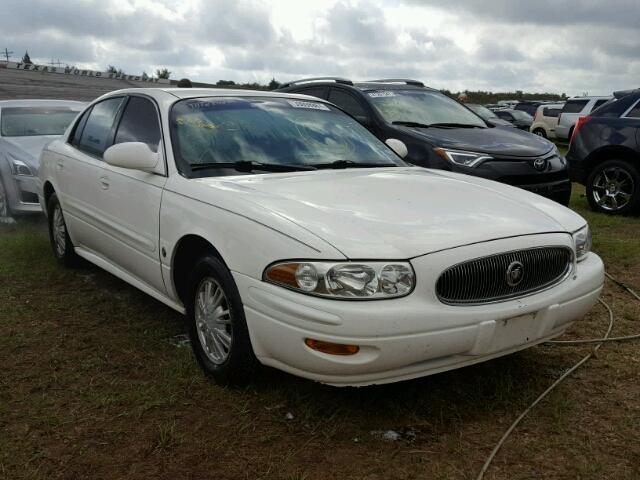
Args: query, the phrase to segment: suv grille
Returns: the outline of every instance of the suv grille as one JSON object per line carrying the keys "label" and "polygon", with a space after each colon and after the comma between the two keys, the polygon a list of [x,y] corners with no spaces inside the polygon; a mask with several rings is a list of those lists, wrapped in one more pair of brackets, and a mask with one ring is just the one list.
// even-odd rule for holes
{"label": "suv grille", "polygon": [[490,303],[523,296],[542,290],[562,281],[571,270],[573,254],[571,249],[564,247],[541,247],[508,252],[467,261],[450,267],[441,274],[436,284],[436,294],[443,303],[454,305],[469,305]]}

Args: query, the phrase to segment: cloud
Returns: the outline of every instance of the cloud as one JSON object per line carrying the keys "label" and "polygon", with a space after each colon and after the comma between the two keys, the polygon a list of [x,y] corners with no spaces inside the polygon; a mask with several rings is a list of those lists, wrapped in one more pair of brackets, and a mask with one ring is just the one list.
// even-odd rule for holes
{"label": "cloud", "polygon": [[290,0],[183,0],[179,2],[167,0],[4,0],[0,26],[6,46],[18,55],[28,49],[33,59],[46,63],[52,58],[85,67],[103,69],[112,64],[133,74],[167,66],[176,78],[191,76],[194,80],[214,82],[221,78],[239,81],[289,80],[306,76],[340,75],[355,79],[382,77],[410,77],[420,79],[434,87],[451,89],[518,90],[606,93],[638,84],[640,37],[637,32],[640,4],[637,0],[621,0],[613,7],[604,1],[584,0],[573,2],[570,10],[551,0],[516,2],[509,0],[443,2],[432,0],[366,0],[317,0],[309,3]]}

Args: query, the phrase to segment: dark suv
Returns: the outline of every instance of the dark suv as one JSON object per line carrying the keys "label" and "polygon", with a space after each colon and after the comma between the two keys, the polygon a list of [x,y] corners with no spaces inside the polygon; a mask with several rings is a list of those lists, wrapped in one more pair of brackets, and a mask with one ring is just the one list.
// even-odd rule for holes
{"label": "dark suv", "polygon": [[570,164],[571,175],[574,180],[586,186],[588,202],[593,210],[611,214],[640,213],[640,89],[614,92],[614,98],[586,116],[580,117],[575,125],[567,158]]}
{"label": "dark suv", "polygon": [[423,86],[422,81],[389,79],[354,83],[348,79],[323,77],[292,82],[283,85],[279,90],[309,95],[328,100],[352,116],[382,140],[395,139],[402,141],[409,150],[405,160],[419,166],[441,169],[487,178],[523,188],[568,205],[571,189],[566,162],[552,143],[538,136],[510,127],[495,127],[461,104],[437,90]]}

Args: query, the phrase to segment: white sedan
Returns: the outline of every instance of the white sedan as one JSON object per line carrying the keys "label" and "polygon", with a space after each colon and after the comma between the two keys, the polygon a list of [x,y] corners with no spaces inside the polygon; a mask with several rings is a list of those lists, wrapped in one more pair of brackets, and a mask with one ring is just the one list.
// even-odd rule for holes
{"label": "white sedan", "polygon": [[48,216],[52,246],[57,258],[69,265],[80,255],[187,316],[193,352],[204,371],[222,383],[245,381],[260,363],[317,381],[338,385],[367,385],[408,379],[469,365],[529,347],[559,335],[593,306],[603,286],[603,263],[590,249],[590,234],[585,220],[570,210],[535,194],[480,178],[408,166],[399,157],[407,151],[399,141],[380,142],[358,122],[327,102],[300,95],[212,89],[132,89],[113,92],[94,101],[60,139],[51,143],[42,154],[40,201]]}

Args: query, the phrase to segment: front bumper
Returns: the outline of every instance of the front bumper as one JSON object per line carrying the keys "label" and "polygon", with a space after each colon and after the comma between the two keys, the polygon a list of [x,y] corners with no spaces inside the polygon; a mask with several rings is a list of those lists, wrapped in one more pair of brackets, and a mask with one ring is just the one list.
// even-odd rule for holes
{"label": "front bumper", "polygon": [[2,181],[6,190],[10,209],[12,213],[17,214],[39,213],[42,211],[39,201],[38,194],[39,182],[37,177],[27,176],[20,176],[3,173]]}
{"label": "front bumper", "polygon": [[564,205],[568,204],[571,193],[571,183],[565,160],[555,155],[540,157],[548,163],[544,171],[538,171],[534,166],[535,158],[529,159],[498,159],[486,162],[475,168],[470,168],[455,166],[453,170],[460,173],[477,176],[524,189],[556,201]]}
{"label": "front bumper", "polygon": [[[551,289],[518,299],[477,306],[451,306],[440,303],[435,295],[435,283],[440,272],[459,261],[514,249],[548,245],[571,245],[571,237],[565,233],[513,238],[461,247],[412,259],[418,282],[412,295],[399,299],[371,301],[343,301],[312,297],[286,290],[238,273],[233,273],[243,301],[252,344],[256,355],[261,362],[299,376],[334,385],[364,385],[386,383],[428,375],[484,361],[535,345],[563,333],[575,319],[582,317],[593,306],[602,289],[604,270],[600,258],[594,253],[575,266],[569,277]],[[360,352],[351,356],[333,356],[309,349],[304,342],[305,338],[360,346]]]}

